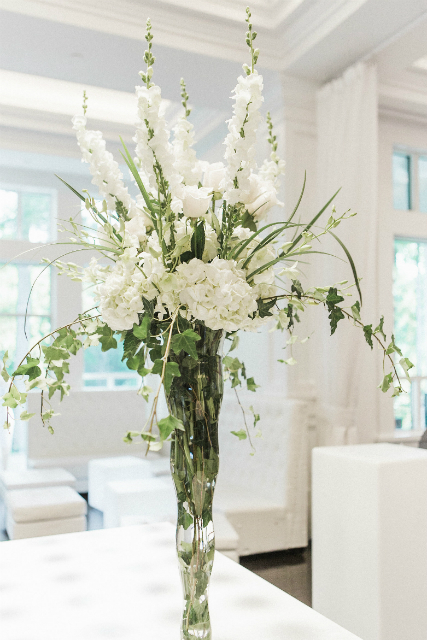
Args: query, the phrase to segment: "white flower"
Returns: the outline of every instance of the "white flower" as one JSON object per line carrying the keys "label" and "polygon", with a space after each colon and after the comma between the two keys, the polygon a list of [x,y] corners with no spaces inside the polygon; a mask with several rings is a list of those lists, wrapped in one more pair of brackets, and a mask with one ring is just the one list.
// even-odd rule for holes
{"label": "white flower", "polygon": [[[152,191],[157,194],[158,188],[155,167],[160,166],[164,179],[167,181],[172,198],[177,198],[176,192],[182,180],[174,165],[174,156],[172,146],[169,140],[170,136],[162,111],[162,103],[160,87],[154,84],[149,88],[142,86],[135,87],[138,103],[138,116],[136,132],[134,140],[137,144],[136,153],[142,168],[148,179]],[[174,208],[179,210],[175,199]]]}
{"label": "white flower", "polygon": [[196,152],[192,147],[194,143],[194,128],[192,124],[188,122],[184,114],[178,121],[173,130],[174,132],[173,149],[175,160],[175,170],[182,176],[184,184],[189,185],[197,185],[201,178],[201,167],[196,158]]}
{"label": "white flower", "polygon": [[135,246],[135,242],[134,240],[136,237],[137,246],[145,244],[147,240],[147,231],[145,223],[147,216],[136,215],[130,220],[125,222],[125,241],[128,246]]}
{"label": "white flower", "polygon": [[73,124],[73,129],[76,131],[78,143],[82,152],[82,161],[89,163],[91,173],[93,177],[92,181],[98,188],[100,193],[106,201],[109,209],[114,211],[116,207],[116,200],[121,201],[132,216],[137,205],[135,204],[123,182],[123,177],[118,164],[114,159],[111,153],[106,150],[106,144],[102,137],[102,133],[98,131],[85,130],[87,120],[85,116],[74,116],[72,120]]}
{"label": "white flower", "polygon": [[262,179],[259,175],[252,173],[249,177],[250,190],[245,201],[247,211],[253,215],[254,220],[260,220],[264,218],[272,207],[276,205],[284,206],[277,199],[277,192],[273,183]]}
{"label": "white flower", "polygon": [[246,202],[250,187],[249,178],[251,170],[255,168],[255,153],[256,131],[261,119],[259,110],[263,101],[262,92],[263,84],[262,77],[255,71],[247,76],[238,78],[238,83],[234,91],[234,99],[233,116],[228,122],[229,132],[225,140],[226,149],[225,158],[227,162],[226,175],[224,182],[224,199],[230,204],[235,204],[239,202]]}
{"label": "white flower", "polygon": [[222,187],[222,183],[224,182],[226,174],[225,166],[221,161],[216,163],[210,164],[206,167],[203,178],[202,186],[208,188],[214,192],[221,192]]}
{"label": "white flower", "polygon": [[211,201],[211,191],[206,187],[199,188],[196,186],[184,186],[181,190],[180,195],[182,202],[183,212],[186,217],[196,218],[204,216],[208,211]]}
{"label": "white flower", "polygon": [[252,321],[249,315],[254,313],[257,309],[256,299],[252,289],[245,279],[244,273],[237,268],[234,261],[221,259],[217,257],[210,263],[206,264],[195,258],[188,263],[179,265],[177,271],[180,283],[179,301],[187,307],[187,318],[202,320],[210,328],[215,330],[220,329],[231,331],[249,327]]}
{"label": "white flower", "polygon": [[265,180],[276,184],[278,176],[285,173],[285,162],[279,158],[274,151],[271,154],[271,161],[265,160],[264,161],[259,170],[259,176]]}
{"label": "white flower", "polygon": [[291,267],[286,267],[282,269],[279,273],[279,275],[289,277],[287,278],[293,279],[297,278],[300,274],[300,272],[297,267],[298,263],[299,262],[295,262]]}

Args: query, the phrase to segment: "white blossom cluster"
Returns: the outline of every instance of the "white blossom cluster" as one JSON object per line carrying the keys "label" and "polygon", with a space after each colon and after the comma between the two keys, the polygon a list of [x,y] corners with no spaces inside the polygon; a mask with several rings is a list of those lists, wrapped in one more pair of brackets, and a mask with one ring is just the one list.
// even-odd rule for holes
{"label": "white blossom cluster", "polygon": [[237,86],[234,90],[234,99],[233,116],[228,122],[229,132],[225,140],[226,149],[225,156],[227,163],[224,198],[229,204],[244,203],[248,201],[250,189],[249,179],[251,172],[255,167],[255,154],[256,132],[261,119],[259,111],[263,101],[262,91],[263,87],[263,78],[255,71],[248,75],[239,77]]}
{"label": "white blossom cluster", "polygon": [[136,205],[123,182],[123,175],[120,170],[118,164],[114,159],[112,154],[106,150],[106,144],[102,137],[102,133],[98,131],[87,130],[86,127],[87,120],[85,116],[74,116],[72,120],[73,128],[76,132],[78,143],[82,152],[82,161],[89,163],[91,175],[93,176],[92,183],[97,186],[101,195],[105,198],[108,208],[114,211],[116,206],[116,199],[121,202],[130,213],[130,218],[137,214]]}
{"label": "white blossom cluster", "polygon": [[174,134],[173,144],[173,149],[175,161],[175,168],[182,178],[185,185],[192,186],[198,185],[201,179],[202,171],[202,164],[197,160],[195,150],[192,148],[194,144],[194,127],[183,114],[178,121],[173,130]]}

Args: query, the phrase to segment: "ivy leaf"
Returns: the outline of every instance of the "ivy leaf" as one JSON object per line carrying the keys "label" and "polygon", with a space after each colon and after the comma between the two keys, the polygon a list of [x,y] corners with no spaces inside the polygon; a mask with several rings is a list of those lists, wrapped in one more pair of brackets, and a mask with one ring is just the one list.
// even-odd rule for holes
{"label": "ivy leaf", "polygon": [[13,374],[13,376],[27,375],[30,381],[40,376],[41,374],[41,370],[39,366],[40,360],[36,358],[27,357],[27,361],[26,364],[21,364],[16,370]]}
{"label": "ivy leaf", "polygon": [[368,325],[363,326],[363,330],[366,342],[367,342],[369,346],[373,349],[373,345],[372,336],[373,335],[372,324]]}
{"label": "ivy leaf", "polygon": [[329,312],[329,316],[331,331],[332,336],[335,332],[339,321],[345,318],[341,308],[336,306],[340,302],[341,302],[345,299],[337,293],[337,289],[330,287],[326,298],[326,302]]}
{"label": "ivy leaf", "polygon": [[239,440],[243,440],[247,438],[247,434],[245,430],[243,429],[242,429],[238,431],[231,431],[231,433],[239,438]]}
{"label": "ivy leaf", "polygon": [[141,340],[145,340],[148,338],[150,329],[151,319],[147,314],[145,314],[140,324],[141,325],[133,324],[133,335]]}
{"label": "ivy leaf", "polygon": [[3,402],[2,406],[8,407],[13,409],[17,407],[19,403],[17,399],[13,396],[11,392],[7,392],[3,397]]}
{"label": "ivy leaf", "polygon": [[[167,362],[165,367],[164,386],[166,394],[167,395],[169,394],[173,378],[176,377],[181,377],[178,363],[174,362]],[[163,368],[163,359],[156,359],[152,369],[152,373],[161,375]]]}
{"label": "ivy leaf", "polygon": [[225,356],[223,359],[223,366],[231,372],[236,372],[243,367],[243,365],[237,358],[233,358],[229,356]]}
{"label": "ivy leaf", "polygon": [[389,355],[395,352],[399,354],[400,356],[404,356],[403,355],[399,347],[396,345],[394,335],[392,334],[391,338],[391,342],[387,348],[386,353],[386,355]]}
{"label": "ivy leaf", "polygon": [[272,300],[265,301],[261,299],[257,299],[258,313],[260,318],[268,317],[273,315],[270,311],[271,308],[276,304],[277,298],[273,298]]}
{"label": "ivy leaf", "polygon": [[142,341],[134,335],[132,330],[128,330],[125,335],[123,346],[123,356],[122,361],[132,358],[136,353]]}
{"label": "ivy leaf", "polygon": [[247,388],[249,391],[256,392],[256,389],[261,387],[259,386],[261,385],[257,385],[255,382],[253,377],[249,378],[248,378],[246,382],[247,382]]}
{"label": "ivy leaf", "polygon": [[407,379],[410,380],[409,376],[408,371],[415,366],[408,358],[402,358],[398,361],[404,371]]}
{"label": "ivy leaf", "polygon": [[50,346],[43,346],[42,348],[46,362],[54,361],[58,361],[62,360],[69,359],[70,355],[67,349]]}
{"label": "ivy leaf", "polygon": [[20,415],[20,420],[26,421],[30,419],[37,414],[33,413],[27,413],[27,412],[25,409]]}
{"label": "ivy leaf", "polygon": [[386,393],[391,386],[392,386],[393,382],[393,378],[392,373],[388,373],[390,374],[385,375],[382,381],[378,387],[379,388],[380,388],[382,392]]}
{"label": "ivy leaf", "polygon": [[102,346],[102,352],[105,352],[111,349],[116,349],[117,347],[117,340],[113,337],[112,333],[110,336],[103,336],[100,338],[100,342]]}
{"label": "ivy leaf", "polygon": [[184,431],[185,430],[182,421],[171,415],[167,416],[169,417],[163,419],[159,421],[158,426],[159,431],[160,435],[162,441],[166,440],[172,432],[176,429]]}
{"label": "ivy leaf", "polygon": [[173,336],[171,342],[171,347],[174,352],[178,355],[182,350],[188,354],[197,361],[198,357],[195,343],[201,339],[200,335],[191,329],[187,329],[182,333],[178,333]]}
{"label": "ivy leaf", "polygon": [[360,309],[360,305],[359,301],[356,301],[356,302],[351,308],[354,320],[357,321],[361,322]]}
{"label": "ivy leaf", "polygon": [[383,337],[385,341],[387,339],[383,329],[384,325],[384,316],[381,316],[379,325],[375,328],[374,333],[380,333]]}
{"label": "ivy leaf", "polygon": [[241,338],[237,335],[234,335],[233,337],[231,346],[229,350],[229,353],[236,349],[238,346],[240,339]]}
{"label": "ivy leaf", "polygon": [[302,299],[301,298],[304,293],[301,283],[297,280],[292,280],[291,292],[296,294],[298,299]]}
{"label": "ivy leaf", "polygon": [[142,396],[146,402],[148,402],[150,394],[154,391],[153,390],[150,386],[146,385],[144,385],[138,390],[137,394]]}

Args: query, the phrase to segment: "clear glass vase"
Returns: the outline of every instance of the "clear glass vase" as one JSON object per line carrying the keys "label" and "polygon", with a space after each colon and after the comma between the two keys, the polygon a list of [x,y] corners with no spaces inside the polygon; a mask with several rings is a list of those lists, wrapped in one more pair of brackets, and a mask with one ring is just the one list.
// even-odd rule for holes
{"label": "clear glass vase", "polygon": [[181,377],[175,377],[167,399],[170,413],[184,422],[184,431],[176,430],[171,446],[171,469],[176,491],[178,511],[176,539],[178,559],[184,594],[184,606],[181,630],[181,639],[212,639],[208,602],[208,589],[214,559],[215,543],[212,510],[213,497],[219,465],[218,422],[223,393],[222,358],[223,330],[214,331],[197,322],[192,328],[201,336],[196,345],[199,360],[195,360],[182,351],[179,355],[171,354],[170,360],[178,363]]}

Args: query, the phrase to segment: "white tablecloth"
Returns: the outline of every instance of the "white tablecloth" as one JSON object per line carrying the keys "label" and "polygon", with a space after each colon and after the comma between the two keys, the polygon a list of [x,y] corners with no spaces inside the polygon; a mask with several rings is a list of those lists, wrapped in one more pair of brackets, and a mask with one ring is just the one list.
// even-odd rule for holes
{"label": "white tablecloth", "polygon": [[[169,524],[155,524],[0,543],[0,640],[178,640],[182,604],[181,587],[175,552],[174,527]],[[210,597],[210,608],[214,640],[358,640],[355,636],[218,552],[215,558]]]}

